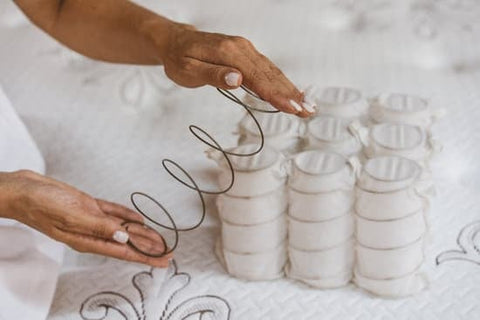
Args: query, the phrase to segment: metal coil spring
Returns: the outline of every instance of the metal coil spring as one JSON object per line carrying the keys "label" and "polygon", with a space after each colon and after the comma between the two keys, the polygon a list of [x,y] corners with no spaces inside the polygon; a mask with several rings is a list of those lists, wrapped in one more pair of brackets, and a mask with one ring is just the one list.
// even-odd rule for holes
{"label": "metal coil spring", "polygon": [[[253,111],[265,113],[275,113],[280,112],[276,109],[268,110],[260,109],[246,104],[233,93],[223,89],[217,88],[218,91],[227,98],[243,108],[252,119],[259,130],[260,136],[260,143],[258,149],[252,152],[243,154],[229,151],[221,146],[212,136],[203,129],[195,125],[190,125],[189,130],[196,138],[208,146],[222,153],[225,159],[231,174],[231,180],[229,184],[225,189],[218,191],[205,190],[200,187],[192,176],[181,166],[176,162],[170,159],[162,159],[163,168],[176,180],[188,188],[195,191],[200,199],[202,212],[199,221],[192,226],[184,228],[179,228],[176,224],[172,216],[166,208],[152,196],[142,192],[135,192],[131,194],[130,199],[134,207],[143,217],[156,226],[174,232],[174,237],[173,244],[168,246],[164,237],[157,232],[157,234],[163,243],[163,251],[159,253],[151,253],[138,247],[133,241],[129,240],[128,245],[141,254],[151,257],[157,258],[162,257],[174,251],[179,243],[179,233],[193,230],[199,227],[205,219],[206,213],[206,207],[204,195],[218,195],[228,192],[234,184],[235,180],[235,174],[233,166],[229,156],[248,157],[253,156],[261,152],[264,146],[265,141],[262,129],[258,121],[254,115]],[[137,202],[140,197],[145,198],[155,204],[167,218],[170,225],[163,224],[153,218],[140,208]],[[255,98],[263,101],[260,97],[247,88],[242,85],[241,88],[248,94]],[[122,223],[128,232],[128,226],[142,224],[138,222],[129,221]],[[184,176],[184,178],[173,172],[176,168]],[[153,229],[144,224],[143,227],[152,230]]]}

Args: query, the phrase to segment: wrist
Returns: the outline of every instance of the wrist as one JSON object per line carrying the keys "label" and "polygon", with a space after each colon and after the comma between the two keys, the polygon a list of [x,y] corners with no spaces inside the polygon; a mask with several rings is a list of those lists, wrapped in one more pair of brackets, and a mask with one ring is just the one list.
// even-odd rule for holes
{"label": "wrist", "polygon": [[177,23],[161,16],[157,16],[150,19],[145,20],[142,25],[141,30],[147,40],[152,48],[154,48],[153,53],[155,60],[162,64],[164,63],[168,45],[170,35],[175,27],[176,27]]}
{"label": "wrist", "polygon": [[192,25],[176,22],[160,16],[158,16],[154,19],[148,20],[142,26],[147,38],[155,48],[157,58],[161,64],[164,64],[169,54],[173,54],[170,51],[173,46],[170,42],[179,40],[184,32],[193,31],[197,29]]}
{"label": "wrist", "polygon": [[16,191],[17,188],[14,187],[16,178],[16,173],[6,172],[0,172],[0,217],[4,218],[15,219],[17,218],[17,214],[15,212],[14,205],[20,195]]}

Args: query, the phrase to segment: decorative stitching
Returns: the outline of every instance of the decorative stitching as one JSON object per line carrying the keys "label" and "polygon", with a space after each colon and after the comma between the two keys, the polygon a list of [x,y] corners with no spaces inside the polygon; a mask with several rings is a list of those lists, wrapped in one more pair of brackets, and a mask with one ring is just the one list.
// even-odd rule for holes
{"label": "decorative stitching", "polygon": [[441,253],[437,256],[436,261],[437,266],[446,261],[465,261],[480,265],[480,251],[479,244],[476,244],[475,241],[476,237],[479,236],[480,230],[480,221],[475,221],[468,224],[464,227],[460,231],[456,241],[458,246],[461,250],[448,250]]}
{"label": "decorative stitching", "polygon": [[[191,279],[190,274],[178,272],[176,261],[172,260],[168,268],[166,277],[160,288],[155,288],[153,285],[148,287],[148,291],[139,284],[140,278],[145,275],[154,281],[155,275],[155,268],[135,274],[132,278],[131,282],[140,295],[141,305],[139,311],[130,299],[120,293],[109,291],[100,292],[90,296],[82,303],[79,312],[80,315],[83,320],[106,320],[113,319],[114,314],[110,313],[110,309],[117,311],[126,320],[149,320],[158,319],[162,320],[185,319],[189,319],[193,315],[200,315],[199,319],[203,319],[203,314],[210,314],[211,319],[220,320],[230,320],[231,308],[227,300],[214,295],[203,295],[190,298],[176,305],[171,311],[169,310],[176,295],[182,290],[187,287]],[[149,310],[146,303],[147,299],[155,299],[155,305],[159,304],[164,296],[168,296],[160,314],[156,314],[156,310]],[[149,297],[152,289],[159,293]],[[169,293],[169,286],[174,286],[172,291]],[[175,285],[178,280],[180,285],[177,289]]]}

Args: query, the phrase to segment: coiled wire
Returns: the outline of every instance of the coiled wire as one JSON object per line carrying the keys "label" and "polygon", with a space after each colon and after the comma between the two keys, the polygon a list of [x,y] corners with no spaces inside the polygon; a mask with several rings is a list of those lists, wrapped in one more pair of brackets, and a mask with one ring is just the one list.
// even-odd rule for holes
{"label": "coiled wire", "polygon": [[[179,233],[193,230],[199,227],[205,219],[206,213],[206,205],[204,195],[218,195],[228,192],[234,184],[235,180],[235,174],[233,166],[229,156],[248,157],[253,156],[261,152],[264,146],[265,141],[262,129],[258,121],[254,115],[253,111],[264,113],[276,113],[280,111],[274,109],[270,110],[262,109],[247,105],[232,92],[227,90],[217,88],[218,92],[236,104],[241,106],[253,120],[260,134],[260,142],[259,146],[255,151],[248,153],[237,153],[229,151],[221,146],[210,134],[203,129],[195,125],[190,125],[189,130],[197,139],[206,145],[223,154],[231,174],[231,180],[228,186],[222,190],[216,191],[202,189],[191,175],[181,166],[176,162],[170,159],[162,159],[162,167],[177,181],[197,193],[201,203],[201,213],[199,221],[192,226],[184,228],[179,228],[176,224],[172,216],[164,206],[154,198],[147,194],[142,192],[133,192],[130,197],[131,202],[135,208],[143,217],[156,226],[174,232],[174,237],[173,244],[168,246],[164,237],[153,229],[144,224],[142,227],[155,231],[162,242],[163,246],[163,251],[159,253],[152,253],[138,247],[133,241],[129,240],[128,245],[141,254],[151,257],[157,258],[162,257],[174,251],[178,245],[179,241]],[[161,223],[142,210],[138,204],[139,198],[144,198],[154,203],[168,219],[169,225]],[[243,85],[240,87],[248,94],[255,98],[263,101],[259,96]],[[132,225],[143,225],[139,222],[127,221],[121,224],[126,227],[127,232]],[[184,176],[183,178],[174,172],[175,168]]]}

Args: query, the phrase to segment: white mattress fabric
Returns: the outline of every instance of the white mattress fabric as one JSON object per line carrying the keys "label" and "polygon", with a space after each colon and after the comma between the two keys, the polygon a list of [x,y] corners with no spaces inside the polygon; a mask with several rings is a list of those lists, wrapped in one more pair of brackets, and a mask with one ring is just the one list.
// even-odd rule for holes
{"label": "white mattress fabric", "polygon": [[[185,318],[244,319],[475,319],[480,317],[479,209],[480,205],[480,155],[478,125],[480,118],[480,56],[479,3],[475,1],[348,1],[288,0],[236,1],[151,0],[141,2],[176,19],[196,24],[199,28],[246,36],[264,53],[270,57],[301,87],[312,83],[318,86],[345,86],[357,88],[368,96],[386,92],[412,93],[428,98],[434,107],[447,108],[447,116],[433,127],[434,135],[444,144],[444,151],[431,163],[438,194],[430,213],[431,233],[424,270],[430,279],[430,287],[411,298],[396,300],[376,298],[352,285],[336,290],[319,290],[285,279],[262,282],[240,281],[226,274],[214,254],[214,240],[218,237],[219,225],[213,198],[207,198],[208,216],[201,228],[181,235],[180,244],[175,254],[176,269],[149,271],[149,267],[88,255],[70,254],[59,280],[49,319],[181,319]],[[235,146],[236,137],[231,133],[242,116],[241,110],[211,88],[188,90],[171,85],[163,76],[161,68],[109,65],[84,60],[68,53],[53,41],[17,17],[12,2],[0,4],[0,81],[22,116],[46,158],[47,173],[96,196],[127,204],[130,192],[145,191],[170,208],[179,224],[185,226],[196,223],[200,210],[198,199],[166,174],[160,160],[171,156],[199,179],[202,186],[215,188],[216,165],[203,154],[205,147],[188,133],[188,124],[198,124],[220,140],[223,146]]]}

